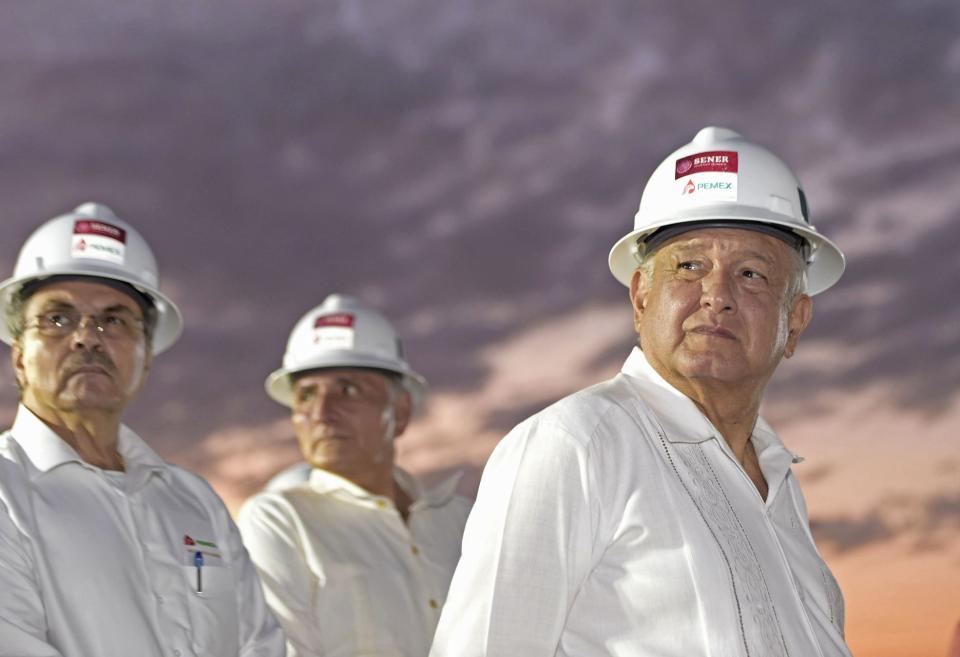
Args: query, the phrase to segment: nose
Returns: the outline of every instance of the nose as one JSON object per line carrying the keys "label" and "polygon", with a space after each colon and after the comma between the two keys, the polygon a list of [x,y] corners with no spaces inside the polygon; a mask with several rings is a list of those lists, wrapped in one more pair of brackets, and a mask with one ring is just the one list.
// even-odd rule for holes
{"label": "nose", "polygon": [[303,410],[309,419],[315,422],[320,422],[327,421],[335,415],[337,406],[336,396],[332,390],[325,388],[318,388],[309,403],[308,407]]}
{"label": "nose", "polygon": [[701,306],[717,313],[724,312],[736,312],[735,296],[733,292],[733,286],[728,273],[716,268],[701,279]]}
{"label": "nose", "polygon": [[73,334],[73,345],[75,349],[102,349],[103,343],[102,331],[100,325],[95,317],[87,315],[88,316],[82,316],[78,322]]}

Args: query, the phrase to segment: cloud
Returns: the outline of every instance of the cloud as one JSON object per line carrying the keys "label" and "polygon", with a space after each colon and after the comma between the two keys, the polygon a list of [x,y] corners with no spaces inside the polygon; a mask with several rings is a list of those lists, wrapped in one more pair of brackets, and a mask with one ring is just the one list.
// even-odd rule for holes
{"label": "cloud", "polygon": [[948,550],[960,540],[960,492],[945,492],[928,496],[909,495],[887,496],[866,513],[856,514],[819,515],[811,519],[811,529],[819,546],[838,554],[849,552],[877,544],[887,543],[896,539],[915,552]]}
{"label": "cloud", "polygon": [[871,544],[888,540],[895,535],[895,530],[882,516],[879,512],[875,511],[865,516],[856,518],[845,516],[811,519],[810,527],[817,543],[821,548],[825,547],[836,552],[841,553]]}

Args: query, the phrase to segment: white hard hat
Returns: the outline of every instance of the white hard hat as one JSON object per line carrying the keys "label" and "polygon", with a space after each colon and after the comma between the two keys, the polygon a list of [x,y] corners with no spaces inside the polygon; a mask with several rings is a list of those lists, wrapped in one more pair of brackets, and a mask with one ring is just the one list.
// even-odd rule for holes
{"label": "white hard hat", "polygon": [[844,270],[844,256],[835,244],[821,235],[809,221],[805,196],[795,175],[777,156],[764,148],[745,140],[740,134],[726,128],[708,127],[698,132],[692,142],[675,151],[658,166],[647,182],[634,223],[634,230],[618,241],[609,253],[609,267],[615,278],[627,286],[645,253],[644,240],[660,228],[688,224],[725,225],[758,229],[779,229],[802,238],[805,242],[803,251],[807,261],[808,294],[814,295],[834,285]]}
{"label": "white hard hat", "polygon": [[415,408],[421,405],[427,386],[424,378],[412,370],[403,357],[401,343],[392,325],[383,315],[352,297],[333,293],[299,320],[291,332],[283,359],[283,366],[266,377],[265,387],[269,397],[286,406],[292,406],[293,390],[292,374],[318,369],[347,367],[383,370],[399,374],[406,389],[410,392]]}
{"label": "white hard hat", "polygon": [[[88,276],[127,283],[150,299],[157,310],[157,324],[153,331],[152,348],[155,354],[164,351],[176,341],[182,329],[182,318],[176,306],[159,291],[158,272],[155,257],[143,237],[131,226],[117,217],[108,206],[96,203],[84,203],[71,212],[46,221],[32,233],[21,248],[12,277],[0,283],[0,312],[5,317],[7,307],[25,284],[57,275]],[[0,321],[0,340],[10,345],[12,338],[6,321]]]}

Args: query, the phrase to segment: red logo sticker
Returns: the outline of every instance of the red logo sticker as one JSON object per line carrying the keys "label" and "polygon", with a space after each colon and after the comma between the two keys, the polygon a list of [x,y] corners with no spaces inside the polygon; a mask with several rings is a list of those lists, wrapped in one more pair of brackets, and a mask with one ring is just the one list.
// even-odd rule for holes
{"label": "red logo sticker", "polygon": [[126,235],[126,231],[123,229],[108,223],[92,220],[78,220],[75,222],[74,235],[97,235],[111,238],[125,244]]}
{"label": "red logo sticker", "polygon": [[351,328],[354,324],[354,315],[347,313],[335,313],[337,314],[322,315],[317,317],[314,324],[314,328],[332,327]]}
{"label": "red logo sticker", "polygon": [[675,168],[675,179],[702,172],[715,172],[738,173],[738,153],[734,151],[712,151],[694,154],[677,160]]}
{"label": "red logo sticker", "polygon": [[183,541],[184,541],[184,545],[191,546],[195,545],[195,540],[190,537],[189,535],[185,535]]}

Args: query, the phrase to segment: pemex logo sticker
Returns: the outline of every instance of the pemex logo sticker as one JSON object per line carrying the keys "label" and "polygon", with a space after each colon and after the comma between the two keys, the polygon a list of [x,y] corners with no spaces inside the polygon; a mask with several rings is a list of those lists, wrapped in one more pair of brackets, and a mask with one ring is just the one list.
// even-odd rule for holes
{"label": "pemex logo sticker", "polygon": [[720,201],[736,201],[739,169],[738,153],[734,151],[709,151],[690,155],[676,160],[675,165],[675,179],[679,184],[679,195],[686,201],[692,204],[699,204]]}
{"label": "pemex logo sticker", "polygon": [[116,264],[123,264],[125,259],[126,231],[122,228],[109,223],[90,219],[77,219],[74,224],[71,246],[71,257],[76,258],[92,259],[106,261]]}

